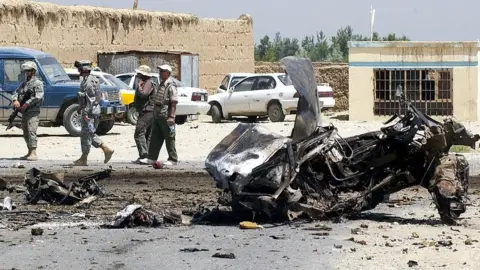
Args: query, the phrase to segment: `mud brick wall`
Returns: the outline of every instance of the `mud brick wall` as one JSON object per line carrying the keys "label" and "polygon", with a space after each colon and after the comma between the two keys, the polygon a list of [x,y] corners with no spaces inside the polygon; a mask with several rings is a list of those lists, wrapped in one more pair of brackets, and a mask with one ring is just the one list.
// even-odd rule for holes
{"label": "mud brick wall", "polygon": [[[348,110],[348,103],[349,105],[348,96],[349,81],[348,72],[348,64],[338,63],[318,62],[314,62],[313,65],[317,83],[329,83],[333,90],[336,103],[335,107],[333,109],[336,111],[344,111]],[[267,73],[284,72],[279,62],[255,62],[255,73]]]}
{"label": "mud brick wall", "polygon": [[65,66],[71,66],[74,61],[80,59],[88,59],[96,62],[97,51],[154,50],[182,50],[199,54],[200,87],[208,89],[215,89],[228,72],[254,72],[254,48],[252,24],[252,19],[247,15],[243,15],[236,19],[228,20],[202,19],[190,14],[181,14],[113,9],[82,6],[63,6],[46,3],[21,0],[0,0],[0,46],[18,46],[38,49],[52,54]]}

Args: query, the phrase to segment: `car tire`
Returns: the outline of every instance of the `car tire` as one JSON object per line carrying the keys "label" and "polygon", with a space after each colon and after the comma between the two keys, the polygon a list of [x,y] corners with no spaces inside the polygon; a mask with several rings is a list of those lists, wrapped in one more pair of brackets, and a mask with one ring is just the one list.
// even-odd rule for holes
{"label": "car tire", "polygon": [[253,123],[255,123],[257,120],[257,116],[248,116],[248,122]]}
{"label": "car tire", "polygon": [[285,119],[285,115],[281,106],[279,103],[272,103],[268,108],[268,118],[269,118],[271,122],[283,122]]}
{"label": "car tire", "polygon": [[187,120],[188,116],[186,115],[180,115],[175,117],[175,122],[177,125],[181,125],[185,124],[185,123]]}
{"label": "car tire", "polygon": [[219,106],[215,104],[214,104],[212,105],[211,106],[211,110],[212,122],[215,123],[220,123],[222,119],[222,115],[221,110]]}
{"label": "car tire", "polygon": [[106,135],[113,127],[115,123],[115,119],[113,119],[109,120],[103,121],[99,123],[96,129],[96,134],[99,135]]}
{"label": "car tire", "polygon": [[81,133],[81,116],[77,113],[77,109],[79,106],[79,104],[75,103],[70,105],[65,109],[63,116],[63,125],[67,131],[70,135],[75,137],[79,137]]}
{"label": "car tire", "polygon": [[136,125],[138,120],[138,112],[136,110],[135,106],[131,106],[128,108],[127,115],[127,121],[129,124]]}

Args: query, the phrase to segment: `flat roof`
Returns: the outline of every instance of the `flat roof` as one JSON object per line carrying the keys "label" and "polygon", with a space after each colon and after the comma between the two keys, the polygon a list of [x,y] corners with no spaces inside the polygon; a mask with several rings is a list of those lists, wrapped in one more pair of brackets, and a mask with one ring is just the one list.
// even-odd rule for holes
{"label": "flat roof", "polygon": [[349,48],[376,48],[399,47],[417,47],[421,46],[426,47],[431,47],[444,46],[458,48],[471,47],[475,47],[480,48],[480,41],[349,41],[348,44]]}

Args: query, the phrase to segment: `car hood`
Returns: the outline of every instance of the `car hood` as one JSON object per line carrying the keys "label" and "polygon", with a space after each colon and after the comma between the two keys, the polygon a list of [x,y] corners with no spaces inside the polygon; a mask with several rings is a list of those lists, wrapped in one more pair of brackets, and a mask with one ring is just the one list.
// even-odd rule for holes
{"label": "car hood", "polygon": [[294,87],[300,95],[297,107],[296,117],[294,127],[292,133],[292,140],[294,143],[310,136],[315,131],[317,127],[322,125],[322,121],[320,113],[320,107],[317,95],[317,87],[313,67],[309,59],[290,56],[281,59],[280,61],[284,66],[285,70],[291,78]]}

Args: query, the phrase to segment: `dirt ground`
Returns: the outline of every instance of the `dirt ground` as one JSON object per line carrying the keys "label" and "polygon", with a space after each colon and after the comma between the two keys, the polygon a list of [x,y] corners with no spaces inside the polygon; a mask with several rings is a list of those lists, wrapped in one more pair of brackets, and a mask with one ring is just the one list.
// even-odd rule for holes
{"label": "dirt ground", "polygon": [[[0,218],[0,229],[2,225],[14,229],[40,222],[70,222],[76,219],[75,214],[85,215],[88,221],[97,223],[110,221],[114,218],[116,213],[128,205],[134,203],[141,204],[148,209],[160,213],[165,209],[181,211],[187,209],[195,210],[202,206],[211,207],[216,206],[217,193],[212,180],[204,176],[191,176],[180,175],[146,179],[125,177],[114,177],[98,182],[105,188],[106,196],[95,201],[88,210],[77,209],[73,206],[51,205],[42,201],[36,205],[25,204],[25,196],[21,193],[0,192],[0,199],[9,195],[18,207],[15,212],[0,211],[0,215],[6,218]],[[14,184],[22,184],[15,180]]]}

